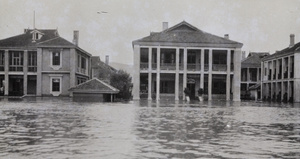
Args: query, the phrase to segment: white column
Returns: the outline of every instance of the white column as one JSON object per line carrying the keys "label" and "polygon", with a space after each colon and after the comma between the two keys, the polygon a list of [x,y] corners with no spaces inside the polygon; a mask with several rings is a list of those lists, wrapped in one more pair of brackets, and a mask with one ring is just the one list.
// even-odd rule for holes
{"label": "white column", "polygon": [[4,95],[7,96],[8,96],[9,90],[9,74],[8,76],[9,68],[9,51],[7,50],[5,50],[4,59],[5,57],[5,67],[4,65],[5,69],[4,67],[5,73],[5,77],[4,82],[5,80],[4,89]]}
{"label": "white column", "polygon": [[157,68],[156,83],[156,99],[157,101],[160,100],[160,47],[158,47],[157,50]]}
{"label": "white column", "polygon": [[152,100],[152,47],[149,47],[148,54],[148,100]]}
{"label": "white column", "polygon": [[[187,87],[187,48],[184,48],[184,55],[183,59],[184,57],[183,62],[184,67],[183,70],[183,90]],[[184,90],[183,93],[183,100],[185,100],[185,95]]]}
{"label": "white column", "polygon": [[212,57],[213,59],[212,49],[209,49],[209,67],[208,72],[209,70],[208,74],[209,72],[208,76],[209,74],[208,79],[208,99],[209,101],[212,100],[212,60],[213,62]]}
{"label": "white column", "polygon": [[230,62],[231,58],[231,51],[229,50],[227,50],[227,69],[226,84],[226,100],[230,100],[230,82],[231,84],[230,80],[231,64],[230,66],[231,60]]}
{"label": "white column", "polygon": [[250,80],[250,70],[248,66],[247,69],[247,84]]}
{"label": "white column", "polygon": [[23,79],[23,94],[26,95],[27,95],[27,85],[28,77],[27,79],[28,67],[28,51],[26,50],[24,50],[23,59],[24,62],[23,69],[24,74]]}
{"label": "white column", "polygon": [[[71,88],[75,86],[76,86],[77,82],[76,84],[76,68],[78,63],[76,63],[76,58],[77,58],[75,49],[73,48],[71,48],[70,51],[70,67],[69,65],[70,69],[70,82],[69,87]],[[72,97],[73,96],[73,92],[70,92],[70,96]],[[87,64],[90,62],[85,63]],[[90,67],[85,67],[88,68]],[[86,70],[88,70],[87,68]]]}
{"label": "white column", "polygon": [[203,49],[201,49],[201,69],[200,84],[200,89],[201,87],[204,91],[204,54],[205,50]]}
{"label": "white column", "polygon": [[263,99],[264,93],[265,88],[263,88],[263,83],[264,79],[263,81],[264,77],[264,62],[261,62],[261,78],[260,82],[261,86],[261,94],[260,99]]}
{"label": "white column", "polygon": [[42,48],[37,48],[37,84],[36,88],[37,86],[36,94],[37,96],[41,96],[42,94],[42,62],[43,54],[42,56],[43,51],[42,53]]}
{"label": "white column", "polygon": [[139,100],[140,98],[140,46],[138,45],[134,45],[134,65],[133,82],[133,100]]}
{"label": "white column", "polygon": [[241,48],[237,48],[236,50],[235,48],[234,59],[234,81],[233,86],[234,84],[233,95],[233,101],[240,101],[240,91],[241,75]]}
{"label": "white column", "polygon": [[178,101],[179,99],[179,48],[176,48],[176,66],[175,81],[175,100]]}
{"label": "white column", "polygon": [[288,73],[288,80],[290,77],[290,68],[291,64],[290,66],[291,59],[290,61],[291,57],[289,55],[288,60],[288,66],[287,64],[288,70],[287,69]]}

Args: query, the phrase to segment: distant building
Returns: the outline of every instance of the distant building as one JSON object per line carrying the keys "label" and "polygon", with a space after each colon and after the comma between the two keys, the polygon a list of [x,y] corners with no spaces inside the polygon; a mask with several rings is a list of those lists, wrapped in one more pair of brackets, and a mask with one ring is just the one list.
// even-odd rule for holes
{"label": "distant building", "polygon": [[58,31],[56,30],[32,29],[25,29],[23,34],[0,40],[0,86],[2,91],[2,95],[9,96],[20,96],[24,95],[43,96],[67,96],[71,95],[68,90],[70,88],[74,86],[90,79],[91,71],[91,54],[78,47],[78,40],[79,32],[74,30],[74,39],[72,43],[59,36]]}
{"label": "distant building", "polygon": [[286,48],[262,59],[262,89],[261,88],[262,94],[262,98],[266,100],[282,102],[288,102],[286,101],[295,102],[300,102],[300,70],[294,68],[300,68],[300,43],[295,44],[294,41],[295,36],[292,33],[290,36],[290,45]]}
{"label": "distant building", "polygon": [[[241,99],[256,99],[256,100],[260,98],[260,89],[259,90],[258,92],[255,92],[256,89],[261,88],[260,87],[261,81],[261,59],[264,57],[269,55],[269,53],[263,52],[250,52],[247,58],[244,59],[241,64]],[[253,91],[250,91],[250,87],[251,89]]]}
{"label": "distant building", "polygon": [[103,60],[102,62],[99,56],[92,56],[91,60],[92,78],[97,78],[109,84],[110,83],[110,79],[112,74],[117,72],[117,70],[108,64],[108,56],[106,56],[106,61],[104,64]]}
{"label": "distant building", "polygon": [[184,88],[189,88],[191,92],[191,97],[197,96],[197,90],[201,87],[209,100],[223,98],[227,100],[240,101],[240,86],[241,64],[241,47],[244,44],[230,40],[228,34],[223,37],[219,37],[202,31],[188,23],[184,21],[168,29],[168,22],[163,22],[163,31],[159,32],[151,32],[149,36],[133,41],[134,58],[133,93],[133,99],[137,100],[144,96],[150,100],[154,98],[158,100],[161,98],[171,98],[177,100],[180,98],[184,99]]}

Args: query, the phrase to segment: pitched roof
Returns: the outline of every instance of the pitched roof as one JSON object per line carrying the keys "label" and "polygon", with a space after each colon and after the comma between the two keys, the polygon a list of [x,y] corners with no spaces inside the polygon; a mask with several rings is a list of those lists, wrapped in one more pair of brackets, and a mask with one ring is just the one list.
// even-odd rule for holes
{"label": "pitched roof", "polygon": [[61,37],[55,37],[55,38],[44,41],[37,43],[38,46],[61,46],[70,47],[75,46],[74,44]]}
{"label": "pitched roof", "polygon": [[253,52],[249,53],[249,56],[241,62],[241,67],[244,68],[256,68],[261,67],[261,59],[269,54],[270,53],[258,53]]}
{"label": "pitched roof", "polygon": [[94,78],[92,79],[87,81],[69,89],[69,91],[75,92],[88,93],[105,93],[114,94],[119,93],[119,90],[108,84],[96,78]]}
{"label": "pitched roof", "polygon": [[107,69],[111,71],[117,71],[116,69],[102,61],[101,60],[99,56],[92,56],[91,61],[91,66],[92,68]]}
{"label": "pitched roof", "polygon": [[133,41],[133,44],[141,42],[161,42],[182,43],[193,43],[212,44],[225,44],[238,45],[240,48],[244,44],[234,41],[221,37],[207,33],[199,29],[184,21],[180,23],[172,27],[161,32],[151,33],[150,36],[149,36]]}
{"label": "pitched roof", "polygon": [[298,52],[300,51],[300,42],[298,43],[297,43],[294,45],[290,47],[284,48],[283,50],[275,52],[275,53],[262,59],[263,61],[272,59],[283,56],[293,53]]}
{"label": "pitched roof", "polygon": [[[32,30],[28,29],[22,34],[11,37],[4,39],[0,40],[0,47],[35,47],[37,44],[38,43],[51,39],[59,37],[59,35],[56,29],[46,29]],[[34,31],[38,31],[38,32],[43,34],[43,36],[39,39],[34,42],[33,42],[32,38],[32,34]]]}

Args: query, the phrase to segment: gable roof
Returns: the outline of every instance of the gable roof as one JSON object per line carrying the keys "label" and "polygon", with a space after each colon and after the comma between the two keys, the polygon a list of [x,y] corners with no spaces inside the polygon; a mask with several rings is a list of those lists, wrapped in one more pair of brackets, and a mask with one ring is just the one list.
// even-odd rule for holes
{"label": "gable roof", "polygon": [[96,78],[94,78],[92,79],[87,81],[69,89],[69,91],[75,92],[88,93],[104,93],[115,94],[119,93],[119,90],[108,84]]}
{"label": "gable roof", "polygon": [[180,23],[161,32],[151,33],[149,36],[133,41],[133,44],[141,43],[146,42],[156,42],[165,43],[163,42],[170,43],[183,43],[214,44],[220,44],[233,45],[236,47],[242,47],[243,44],[238,42],[234,41],[205,32],[199,29],[184,21]]}
{"label": "gable roof", "polygon": [[283,50],[275,52],[276,53],[272,54],[271,55],[266,57],[262,59],[264,61],[272,59],[283,56],[297,52],[300,52],[300,42],[298,43],[297,43],[294,45],[290,47],[284,48]]}
{"label": "gable roof", "polygon": [[253,52],[249,53],[248,57],[241,62],[241,68],[260,68],[261,66],[261,59],[266,56],[270,54],[268,53],[258,53]]}

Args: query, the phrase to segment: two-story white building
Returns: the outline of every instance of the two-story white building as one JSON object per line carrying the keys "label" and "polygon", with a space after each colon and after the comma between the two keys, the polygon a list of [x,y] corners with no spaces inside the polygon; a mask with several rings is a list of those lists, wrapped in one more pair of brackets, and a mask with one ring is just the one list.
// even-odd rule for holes
{"label": "two-story white building", "polygon": [[286,102],[300,102],[300,71],[296,69],[300,67],[300,43],[295,44],[295,35],[291,33],[290,38],[290,45],[286,48],[262,59],[261,68],[262,66],[262,86],[261,90],[262,94],[262,99],[271,101]]}
{"label": "two-story white building", "polygon": [[78,84],[90,79],[91,54],[78,47],[78,38],[79,32],[74,30],[74,39],[72,43],[59,36],[58,31],[54,29],[53,30],[35,29],[25,29],[23,34],[0,40],[0,82],[1,94],[7,96],[21,96],[25,95],[40,96],[67,96],[71,95],[68,89]]}
{"label": "two-story white building", "polygon": [[244,44],[230,40],[228,34],[223,37],[216,36],[199,29],[184,21],[168,29],[168,22],[163,22],[163,31],[159,32],[151,32],[149,36],[133,41],[134,58],[133,93],[133,99],[137,100],[141,98],[147,98],[150,100],[154,98],[158,99],[167,97],[177,100],[185,97],[183,89],[189,88],[191,92],[191,97],[197,96],[197,90],[200,88],[204,89],[205,97],[209,100],[222,98],[227,100],[240,101],[241,62],[241,48]]}

